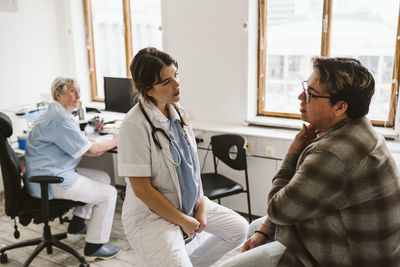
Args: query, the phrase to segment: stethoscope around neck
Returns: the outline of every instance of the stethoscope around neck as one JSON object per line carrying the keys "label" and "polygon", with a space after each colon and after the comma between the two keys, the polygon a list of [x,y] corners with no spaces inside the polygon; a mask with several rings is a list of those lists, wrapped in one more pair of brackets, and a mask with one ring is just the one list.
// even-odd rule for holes
{"label": "stethoscope around neck", "polygon": [[[139,105],[140,109],[150,126],[152,130],[151,134],[154,142],[159,149],[163,150],[161,145],[159,141],[156,136],[156,133],[159,132],[165,137],[176,151],[178,158],[177,162],[176,162],[169,156],[166,157],[173,163],[175,167],[180,165],[181,161],[181,158],[177,148],[176,148],[174,143],[173,143],[168,135],[162,128],[156,127],[154,125],[151,121],[148,115],[144,109],[143,104],[139,100]],[[181,114],[177,112],[179,116],[182,129],[182,131],[186,131],[184,129],[184,123],[183,125]],[[173,105],[175,109],[176,109],[174,105]]]}

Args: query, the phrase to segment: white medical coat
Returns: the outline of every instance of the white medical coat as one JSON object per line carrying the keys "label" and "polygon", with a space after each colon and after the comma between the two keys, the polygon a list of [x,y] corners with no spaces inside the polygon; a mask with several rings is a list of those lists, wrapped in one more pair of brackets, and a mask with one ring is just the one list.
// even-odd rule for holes
{"label": "white medical coat", "polygon": [[[247,235],[248,224],[245,219],[233,211],[209,200],[204,197],[207,213],[207,225],[205,231],[214,236],[200,241],[201,233],[189,244],[196,248],[190,252],[190,259],[187,252],[180,227],[166,220],[152,211],[134,194],[129,181],[126,177],[127,181],[126,193],[122,211],[122,222],[129,242],[134,251],[137,266],[193,267],[210,266],[226,253],[243,243]],[[172,156],[168,139],[162,134],[157,132],[157,137],[162,147],[162,151],[153,141],[151,127],[145,118],[139,106],[135,105],[127,114],[120,128],[118,139],[118,170],[120,176],[133,177],[149,177],[153,187],[166,197],[168,201],[177,208],[181,210],[181,194],[177,172],[172,162]],[[169,123],[163,114],[151,103],[144,103],[144,108],[154,126],[162,128],[169,135]],[[195,138],[191,126],[185,126],[189,141],[195,152],[197,164],[198,160]],[[170,113],[171,119],[180,118],[174,108],[170,106]],[[188,118],[185,110],[177,103],[182,116]],[[200,184],[200,171],[197,170],[196,176]],[[203,198],[201,194],[199,201]]]}
{"label": "white medical coat", "polygon": [[[119,176],[132,177],[150,177],[151,185],[166,197],[169,202],[177,208],[181,210],[181,193],[176,169],[171,161],[173,158],[170,151],[170,147],[168,139],[160,132],[155,133],[161,145],[162,150],[153,142],[151,126],[145,118],[137,103],[126,115],[119,131],[118,140],[118,170]],[[133,193],[128,179],[125,199],[122,214],[122,221],[127,228],[138,227],[145,223],[149,223],[160,218],[160,216],[154,213],[138,198]],[[154,126],[161,128],[169,135],[169,125],[168,120],[159,110],[154,104],[144,101],[143,106]],[[196,160],[198,164],[196,141],[191,126],[184,126],[187,133],[190,144],[196,153]],[[170,106],[169,113],[172,119],[180,119],[174,107]],[[183,107],[176,103],[182,116],[188,118],[187,114]],[[200,184],[200,173],[197,169],[196,176]]]}

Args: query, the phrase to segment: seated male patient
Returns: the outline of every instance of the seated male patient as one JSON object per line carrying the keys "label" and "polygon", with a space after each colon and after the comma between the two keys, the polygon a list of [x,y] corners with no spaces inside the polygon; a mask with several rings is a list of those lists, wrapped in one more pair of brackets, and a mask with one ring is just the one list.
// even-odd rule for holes
{"label": "seated male patient", "polygon": [[307,81],[303,82],[303,91],[299,94],[301,119],[307,122],[293,140],[278,172],[274,178],[271,190],[268,197],[267,218],[260,219],[258,230],[248,239],[243,248],[245,252],[225,262],[222,266],[342,266],[386,266],[400,266],[400,197],[399,174],[394,161],[387,147],[383,136],[375,132],[370,122],[366,117],[375,88],[373,76],[358,60],[349,58],[324,58],[318,57],[313,59],[313,72]]}
{"label": "seated male patient", "polygon": [[[76,81],[69,78],[59,77],[54,80],[51,89],[51,93],[54,100],[43,114],[39,117],[29,135],[26,148],[25,158],[27,170],[25,184],[30,195],[41,199],[40,184],[29,182],[29,177],[39,175],[51,175],[63,177],[64,182],[52,185],[49,191],[49,198],[66,199],[88,203],[83,206],[79,206],[74,209],[74,215],[68,229],[69,234],[86,234],[86,245],[84,249],[84,254],[87,261],[98,259],[107,259],[115,257],[119,252],[119,247],[105,245],[109,240],[111,231],[117,195],[116,189],[110,185],[110,177],[103,171],[76,167],[83,155],[92,157],[100,155],[116,146],[117,142],[117,134],[111,139],[96,142],[87,138],[80,130],[79,124],[72,114],[73,110],[79,106],[80,100],[80,90]],[[85,219],[90,219],[88,227],[85,223]]]}

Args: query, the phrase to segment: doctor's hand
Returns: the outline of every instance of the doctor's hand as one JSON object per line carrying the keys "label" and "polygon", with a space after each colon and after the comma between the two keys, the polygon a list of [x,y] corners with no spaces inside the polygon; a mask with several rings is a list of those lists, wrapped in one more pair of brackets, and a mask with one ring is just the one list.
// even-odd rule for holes
{"label": "doctor's hand", "polygon": [[194,218],[198,220],[200,224],[199,228],[195,231],[198,233],[202,232],[207,225],[207,213],[204,199],[203,197],[201,201],[200,201],[194,216]]}
{"label": "doctor's hand", "polygon": [[194,233],[198,230],[200,226],[200,222],[194,218],[190,216],[186,215],[183,216],[185,216],[182,224],[180,225],[182,229],[188,236],[188,237],[192,237]]}
{"label": "doctor's hand", "polygon": [[200,224],[198,229],[195,231],[198,233],[202,232],[207,225],[207,218],[205,210],[200,210],[198,209],[195,214],[194,218],[198,220]]}

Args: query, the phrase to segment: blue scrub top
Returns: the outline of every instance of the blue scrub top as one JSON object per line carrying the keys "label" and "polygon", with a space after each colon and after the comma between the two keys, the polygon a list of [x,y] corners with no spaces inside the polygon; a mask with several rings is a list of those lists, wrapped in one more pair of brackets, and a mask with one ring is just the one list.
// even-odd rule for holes
{"label": "blue scrub top", "polygon": [[169,120],[170,130],[169,136],[171,140],[170,145],[170,150],[175,163],[179,163],[179,155],[182,161],[176,168],[178,178],[181,192],[182,208],[182,212],[193,217],[195,210],[195,206],[198,202],[200,198],[200,187],[199,182],[196,178],[196,171],[198,170],[198,166],[193,148],[191,147],[188,139],[181,125],[180,121],[179,119]]}
{"label": "blue scrub top", "polygon": [[[80,130],[79,125],[71,113],[67,112],[58,102],[53,102],[48,107],[46,111],[36,120],[33,128],[30,132],[27,142],[25,157],[26,171],[24,182],[29,194],[34,197],[41,198],[40,187],[39,183],[33,183],[29,182],[29,177],[39,175],[51,175],[63,177],[64,181],[58,185],[68,189],[74,184],[79,175],[75,169],[84,153],[90,148],[92,144],[84,134]],[[49,197],[52,198],[52,186],[49,186]]]}

